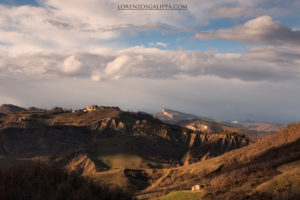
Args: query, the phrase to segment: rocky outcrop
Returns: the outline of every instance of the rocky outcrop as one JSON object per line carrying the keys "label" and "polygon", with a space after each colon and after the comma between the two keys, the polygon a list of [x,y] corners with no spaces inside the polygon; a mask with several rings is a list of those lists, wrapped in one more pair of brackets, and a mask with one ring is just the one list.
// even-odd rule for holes
{"label": "rocky outcrop", "polygon": [[80,154],[76,156],[64,167],[69,171],[74,172],[76,172],[82,174],[86,174],[95,173],[96,171],[96,167],[93,161],[89,158],[87,154]]}
{"label": "rocky outcrop", "polygon": [[248,145],[252,142],[248,138],[242,135],[238,134],[198,134],[194,135],[194,133],[192,138],[191,136],[191,140],[189,144],[190,146],[188,163],[192,163],[197,162],[201,160],[204,160],[218,156],[234,149],[237,149]]}

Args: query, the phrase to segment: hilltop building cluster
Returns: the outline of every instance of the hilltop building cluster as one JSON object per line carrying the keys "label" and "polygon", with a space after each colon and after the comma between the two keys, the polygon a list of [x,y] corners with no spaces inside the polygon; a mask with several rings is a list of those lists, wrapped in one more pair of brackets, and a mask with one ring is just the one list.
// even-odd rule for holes
{"label": "hilltop building cluster", "polygon": [[95,105],[91,105],[84,108],[85,109],[76,110],[72,110],[72,113],[83,112],[90,112],[99,110],[110,109],[115,109],[120,110],[120,108],[118,107],[102,106]]}

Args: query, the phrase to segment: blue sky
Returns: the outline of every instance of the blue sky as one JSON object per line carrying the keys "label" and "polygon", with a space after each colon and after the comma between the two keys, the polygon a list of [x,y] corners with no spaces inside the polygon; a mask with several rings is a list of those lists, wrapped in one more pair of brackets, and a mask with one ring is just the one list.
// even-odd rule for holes
{"label": "blue sky", "polygon": [[[199,16],[186,17],[186,15],[190,14],[189,11],[180,11],[175,14],[178,15],[183,15],[188,22],[187,27],[185,24],[167,23],[158,19],[155,23],[151,23],[151,25],[157,24],[157,25],[168,28],[173,30],[164,30],[153,28],[139,28],[136,30],[132,30],[136,33],[133,36],[129,29],[123,32],[116,37],[109,38],[101,41],[101,45],[106,45],[119,49],[134,46],[154,47],[169,50],[175,50],[179,48],[183,48],[189,50],[195,50],[206,51],[215,50],[224,53],[228,52],[237,53],[244,53],[247,49],[248,44],[242,43],[237,43],[236,41],[219,39],[199,40],[194,40],[195,31],[216,31],[222,29],[228,29],[245,23],[253,18],[269,14],[273,19],[291,28],[299,28],[299,23],[300,17],[297,13],[297,7],[299,6],[299,2],[295,1],[272,1],[268,0],[260,1],[252,1],[255,3],[249,3],[249,1],[232,1],[228,0],[221,4],[219,3],[214,6],[213,4],[206,10],[201,8],[201,5],[197,5],[199,8]],[[57,8],[55,6],[58,1],[52,0],[45,1],[43,0],[2,0],[1,4],[9,7],[32,6],[42,8],[53,8],[52,12],[61,9],[61,7]],[[235,8],[245,8],[246,10],[249,14],[237,13],[236,16],[227,16],[231,14],[225,13],[220,17],[226,8],[230,9]],[[196,1],[174,1],[187,4],[189,8],[194,7]],[[156,43],[156,42],[164,43],[168,46],[152,45]],[[119,3],[125,3],[122,1],[113,0],[116,5]],[[189,20],[195,20],[196,17],[196,23],[189,23]],[[122,14],[133,14],[130,10]],[[194,30],[192,32],[184,30],[186,28]],[[138,25],[145,25],[150,24],[146,22]],[[168,3],[171,1],[160,1],[159,2]],[[153,13],[149,13],[156,16],[157,12]],[[218,13],[218,11],[222,12],[218,14],[210,14],[213,13]],[[1,40],[1,44],[5,44],[5,42]],[[128,3],[135,1],[127,0]],[[142,15],[141,11],[137,16]],[[128,20],[128,24],[131,24],[130,20]],[[89,0],[85,3],[88,4]],[[172,11],[166,11],[171,13]],[[133,22],[131,25],[135,25]]]}
{"label": "blue sky", "polygon": [[[294,111],[300,107],[300,95],[296,91],[300,82],[300,30],[299,17],[300,2],[296,0],[227,0],[223,1],[187,0],[144,0],[139,2],[147,4],[156,3],[187,4],[189,10],[183,11],[117,11],[118,4],[136,3],[136,0],[38,0],[1,0],[0,5],[0,75],[0,103],[13,103],[23,106],[38,106],[48,108],[52,106],[77,107],[93,104],[117,105],[124,109],[141,110],[154,113],[164,107],[223,120],[239,120],[250,119],[285,123],[300,120],[300,114]],[[28,85],[26,93],[18,88]],[[43,96],[37,95],[42,92]]]}
{"label": "blue sky", "polygon": [[13,6],[17,6],[28,5],[35,6],[39,6],[39,5],[38,1],[32,0],[2,0],[4,5]]}

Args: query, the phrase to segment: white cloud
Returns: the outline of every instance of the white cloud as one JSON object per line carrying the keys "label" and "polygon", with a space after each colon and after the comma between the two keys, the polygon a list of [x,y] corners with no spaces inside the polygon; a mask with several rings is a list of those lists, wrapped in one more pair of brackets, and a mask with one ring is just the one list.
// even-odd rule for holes
{"label": "white cloud", "polygon": [[97,82],[101,80],[102,79],[101,74],[100,74],[97,72],[93,72],[91,75],[91,80]]}
{"label": "white cloud", "polygon": [[283,44],[288,43],[292,45],[300,45],[300,31],[292,29],[283,25],[279,22],[273,21],[270,16],[262,16],[257,18],[250,20],[244,24],[237,26],[233,28],[226,29],[222,29],[215,31],[208,31],[200,32],[195,35],[195,38],[206,40],[207,39],[220,39],[231,40],[241,42],[255,42],[262,43],[279,44]]}
{"label": "white cloud", "polygon": [[81,63],[77,58],[76,60],[75,56],[71,56],[67,57],[63,62],[62,65],[62,69],[61,69],[64,74],[71,75],[75,75],[80,72],[81,68]]}
{"label": "white cloud", "polygon": [[30,51],[51,50],[62,50],[91,48],[98,45],[100,42],[117,37],[119,33],[115,31],[111,31],[97,30],[101,27],[106,25],[98,24],[86,24],[84,19],[69,18],[65,16],[61,16],[54,10],[47,8],[27,6],[17,7],[5,7],[0,5],[0,41],[6,45],[0,45],[0,49],[16,53],[22,53]]}
{"label": "white cloud", "polygon": [[108,63],[105,68],[105,73],[108,75],[113,76],[117,78],[119,78],[120,75],[118,74],[123,71],[127,64],[128,65],[131,60],[131,58],[127,55],[123,55],[116,58],[116,59],[111,62]]}
{"label": "white cloud", "polygon": [[156,47],[154,46],[160,47],[164,47],[165,48],[169,45],[166,43],[161,42],[157,42],[155,43],[151,43],[148,45],[152,46]]}

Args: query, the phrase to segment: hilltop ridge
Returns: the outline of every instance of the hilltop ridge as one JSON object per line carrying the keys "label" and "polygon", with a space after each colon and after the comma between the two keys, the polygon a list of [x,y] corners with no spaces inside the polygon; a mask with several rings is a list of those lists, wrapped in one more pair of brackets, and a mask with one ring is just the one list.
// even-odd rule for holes
{"label": "hilltop ridge", "polygon": [[0,114],[3,113],[1,114],[6,114],[13,113],[21,111],[25,111],[26,109],[21,107],[10,104],[4,104],[0,106]]}

